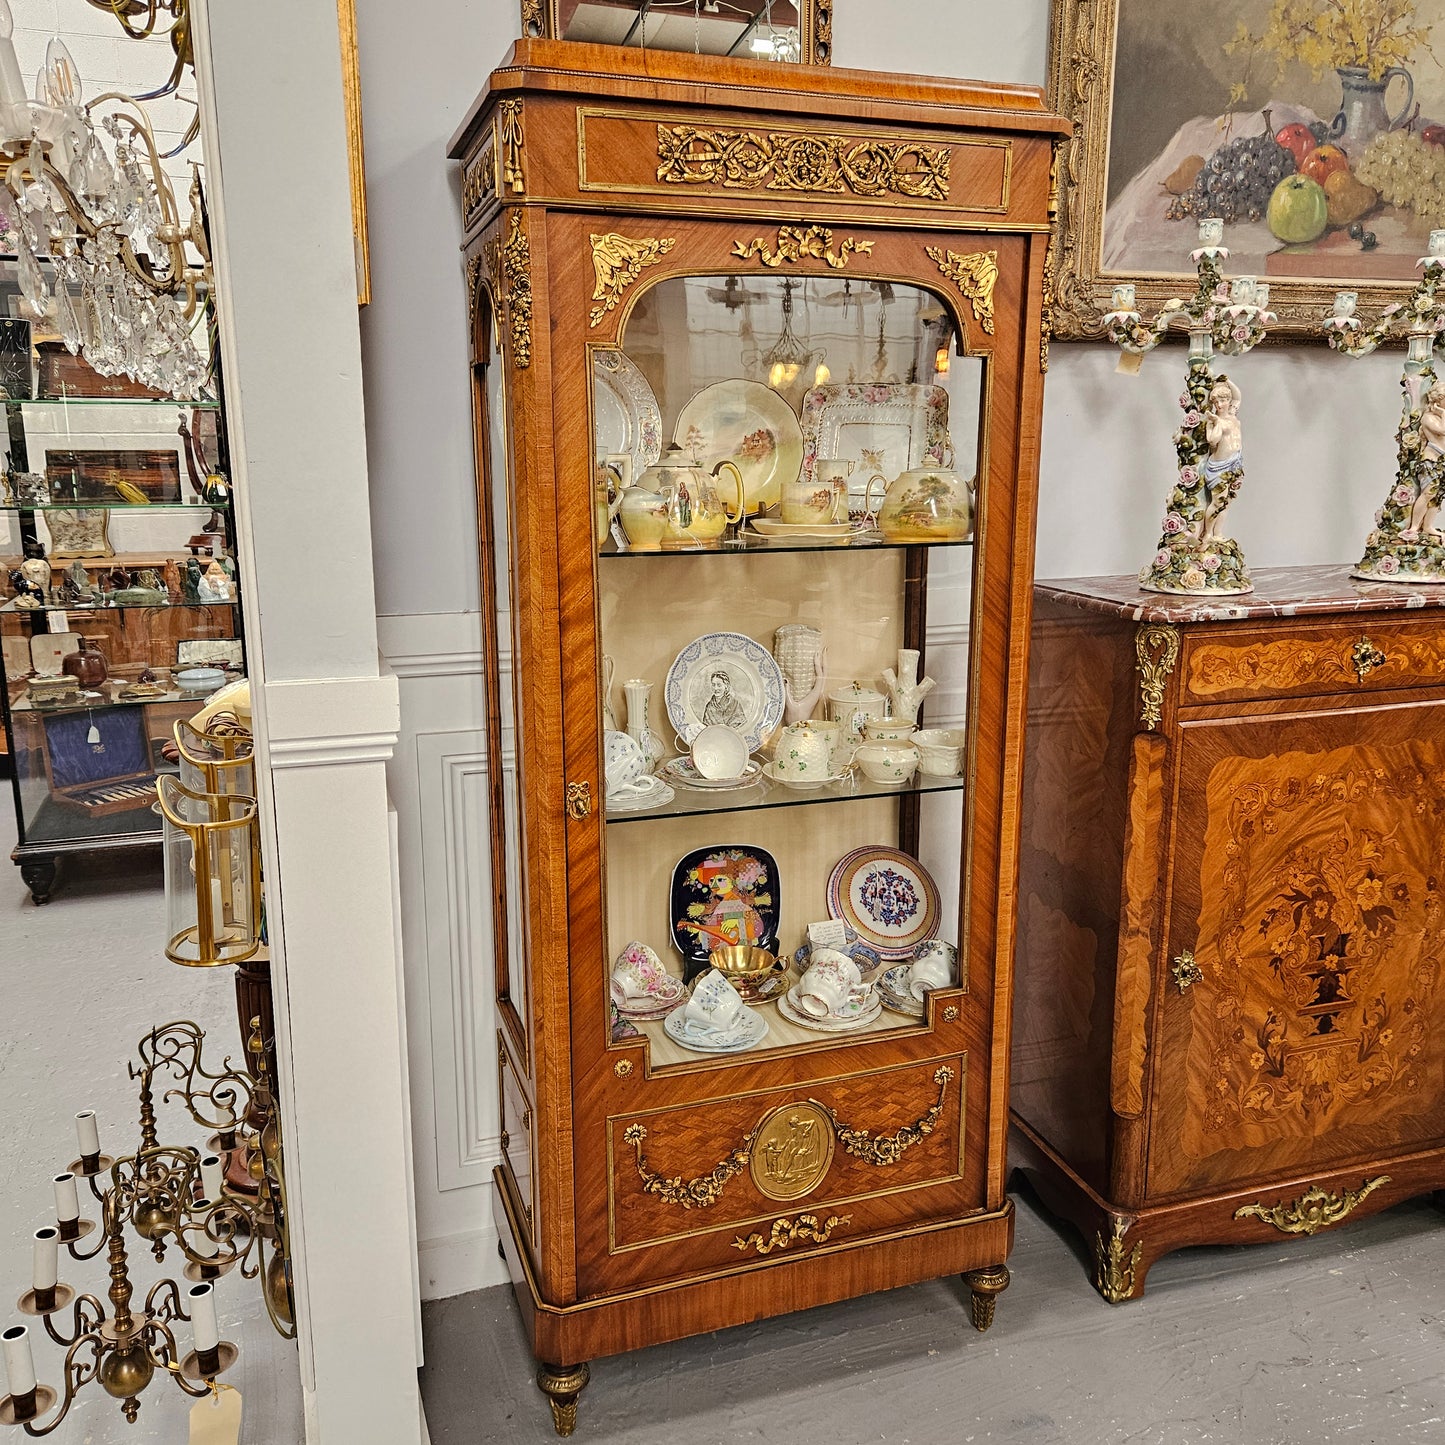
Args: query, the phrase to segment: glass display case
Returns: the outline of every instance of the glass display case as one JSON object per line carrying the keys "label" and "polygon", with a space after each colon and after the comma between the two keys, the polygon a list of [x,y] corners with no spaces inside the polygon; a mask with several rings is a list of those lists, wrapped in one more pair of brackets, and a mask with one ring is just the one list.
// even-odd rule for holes
{"label": "glass display case", "polygon": [[[1042,369],[1051,160],[1059,125],[1032,90],[889,83],[805,66],[793,72],[703,56],[641,58],[539,40],[520,44],[459,135],[466,198],[490,747],[492,877],[504,1161],[495,1175],[503,1244],[560,1434],[570,1433],[590,1357],[951,1271],[965,1275],[981,1330],[1006,1282],[1013,1210],[1004,1192],[1012,911]],[[729,94],[726,113],[698,105],[705,82]]]}
{"label": "glass display case", "polygon": [[175,722],[195,714],[218,689],[246,675],[223,418],[215,391],[183,403],[156,396],[124,378],[100,376],[20,312],[12,262],[0,262],[0,307],[18,314],[0,320],[0,342],[13,342],[1,381],[8,456],[0,483],[0,696],[17,820],[16,862],[37,903],[49,899],[59,859],[65,854],[160,843],[162,821],[155,810],[157,773],[176,770],[170,743]]}

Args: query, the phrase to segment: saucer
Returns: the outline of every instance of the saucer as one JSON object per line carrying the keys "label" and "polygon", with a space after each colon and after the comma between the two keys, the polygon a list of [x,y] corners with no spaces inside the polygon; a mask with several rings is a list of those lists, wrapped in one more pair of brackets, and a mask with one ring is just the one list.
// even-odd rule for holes
{"label": "saucer", "polygon": [[733,1053],[746,1051],[756,1046],[768,1033],[767,1019],[762,1013],[745,1008],[736,1022],[728,1030],[703,1032],[694,1031],[686,1017],[686,1004],[668,1014],[664,1021],[664,1030],[673,1041],[688,1049],[705,1053]]}
{"label": "saucer", "polygon": [[654,777],[650,780],[656,785],[644,792],[635,792],[616,795],[608,795],[606,799],[606,809],[608,813],[621,813],[647,810],[665,805],[675,799],[675,791],[659,778]]}
{"label": "saucer", "polygon": [[668,782],[690,788],[705,790],[727,790],[744,788],[756,784],[762,775],[762,766],[755,761],[749,760],[741,774],[734,778],[716,779],[703,778],[689,757],[680,757],[668,761],[659,768],[658,776]]}
{"label": "saucer", "polygon": [[782,776],[775,771],[775,764],[770,762],[763,767],[762,774],[767,780],[797,791],[811,791],[827,785],[843,781],[847,778],[848,773],[841,773],[825,777],[805,779]]}
{"label": "saucer", "polygon": [[800,538],[827,539],[837,541],[845,541],[853,534],[854,528],[851,522],[826,523],[822,522],[789,524],[777,519],[761,516],[751,518],[750,525],[761,535],[767,538],[791,539]]}
{"label": "saucer", "polygon": [[888,969],[877,982],[876,986],[883,1004],[892,1011],[921,1019],[925,1012],[925,1003],[913,997],[910,990],[911,963],[902,963]]}
{"label": "saucer", "polygon": [[819,1032],[830,1033],[842,1033],[857,1030],[873,1022],[882,1012],[882,1000],[876,996],[854,1018],[842,1019],[831,1017],[824,1019],[816,1019],[801,1008],[797,1001],[796,985],[778,999],[778,1009],[781,1016],[793,1023]]}
{"label": "saucer", "polygon": [[755,984],[739,980],[731,980],[746,1005],[757,1007],[771,1001],[787,991],[791,985],[792,981],[787,969],[780,969],[769,974]]}

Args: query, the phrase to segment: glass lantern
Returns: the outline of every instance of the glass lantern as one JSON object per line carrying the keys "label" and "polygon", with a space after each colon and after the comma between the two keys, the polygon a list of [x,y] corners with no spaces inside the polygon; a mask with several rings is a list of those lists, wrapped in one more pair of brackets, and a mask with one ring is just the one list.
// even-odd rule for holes
{"label": "glass lantern", "polygon": [[175,721],[173,733],[179,756],[179,776],[182,785],[192,793],[214,795],[226,798],[252,800],[255,794],[254,741],[250,733],[231,724],[224,727],[213,725],[202,731],[186,718]]}
{"label": "glass lantern", "polygon": [[241,963],[253,956],[259,948],[261,895],[259,833],[255,797],[195,792],[165,773],[158,778],[157,790],[164,823],[164,858],[169,940],[165,955],[174,963],[196,968]]}

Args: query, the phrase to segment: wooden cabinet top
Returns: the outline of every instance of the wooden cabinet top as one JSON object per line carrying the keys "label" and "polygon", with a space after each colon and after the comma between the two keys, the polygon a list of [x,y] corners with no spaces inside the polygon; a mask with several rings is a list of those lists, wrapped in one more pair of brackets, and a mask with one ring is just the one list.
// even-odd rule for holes
{"label": "wooden cabinet top", "polygon": [[1334,564],[1256,569],[1253,573],[1255,591],[1247,595],[1191,597],[1173,596],[1142,590],[1133,575],[1038,580],[1036,590],[1040,596],[1083,610],[1141,622],[1184,624],[1326,614],[1445,608],[1445,587],[1367,582],[1350,578],[1348,564]]}
{"label": "wooden cabinet top", "polygon": [[520,93],[548,93],[592,102],[623,102],[760,112],[771,116],[837,116],[850,121],[913,128],[959,127],[1068,136],[1070,123],[1047,111],[1040,87],[880,74],[872,72],[542,39],[520,39],[493,75],[453,138],[448,152],[453,159],[466,155],[480,135],[485,115],[502,100]]}

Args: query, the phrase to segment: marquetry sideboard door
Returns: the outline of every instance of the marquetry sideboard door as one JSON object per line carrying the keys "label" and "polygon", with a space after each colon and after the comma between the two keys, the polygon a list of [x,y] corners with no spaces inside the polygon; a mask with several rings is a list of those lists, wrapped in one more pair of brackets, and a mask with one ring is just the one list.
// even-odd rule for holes
{"label": "marquetry sideboard door", "polygon": [[1149,1193],[1152,1199],[1225,1190],[1234,1182],[1338,1166],[1445,1135],[1445,1031],[1440,1021],[1445,935],[1440,889],[1445,873],[1445,703],[1375,698],[1352,707],[1308,700],[1276,707],[1270,717],[1211,708],[1212,717],[1179,723],[1174,764],[1177,801],[1168,892],[1172,904],[1157,977]]}

